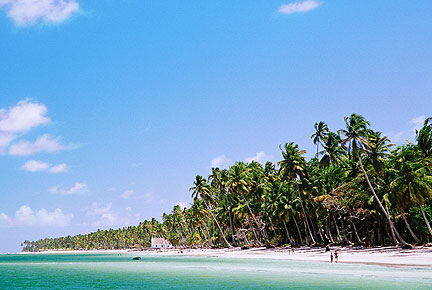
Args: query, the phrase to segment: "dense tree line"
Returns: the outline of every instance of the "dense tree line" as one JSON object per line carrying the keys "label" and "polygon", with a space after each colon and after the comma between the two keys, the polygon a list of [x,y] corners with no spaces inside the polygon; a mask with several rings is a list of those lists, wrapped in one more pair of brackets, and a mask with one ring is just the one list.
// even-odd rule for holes
{"label": "dense tree line", "polygon": [[423,128],[416,132],[416,142],[397,147],[391,144],[388,138],[369,128],[369,122],[359,115],[354,114],[345,118],[346,128],[332,133],[324,122],[315,123],[315,132],[311,137],[317,147],[316,156],[307,162],[303,151],[294,142],[280,146],[282,157],[277,164],[268,162],[263,165],[253,161],[249,163],[238,162],[226,169],[213,168],[211,173],[207,178],[197,175],[191,189],[193,200],[189,208],[174,207],[171,212],[162,216],[163,222],[155,220],[141,222],[138,226],[131,226],[120,229],[100,230],[89,234],[56,238],[48,238],[32,242],[24,240],[23,251],[34,251],[46,249],[109,249],[130,248],[135,245],[149,248],[151,237],[164,237],[177,247],[202,247],[263,246],[344,244],[397,245],[420,244],[429,242],[432,235],[432,229],[429,223],[432,217],[432,117],[425,120]]}

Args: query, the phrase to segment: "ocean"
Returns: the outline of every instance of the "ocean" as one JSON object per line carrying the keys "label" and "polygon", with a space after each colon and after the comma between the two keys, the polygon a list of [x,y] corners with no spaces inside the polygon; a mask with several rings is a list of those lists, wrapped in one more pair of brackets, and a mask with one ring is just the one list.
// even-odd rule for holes
{"label": "ocean", "polygon": [[164,256],[141,255],[142,260],[132,260],[133,254],[17,254],[13,255],[0,255],[0,289],[138,289],[306,289],[432,289],[432,269],[412,268],[393,268],[374,265],[340,263],[334,264],[319,262],[290,261],[259,259],[241,259],[210,257]]}

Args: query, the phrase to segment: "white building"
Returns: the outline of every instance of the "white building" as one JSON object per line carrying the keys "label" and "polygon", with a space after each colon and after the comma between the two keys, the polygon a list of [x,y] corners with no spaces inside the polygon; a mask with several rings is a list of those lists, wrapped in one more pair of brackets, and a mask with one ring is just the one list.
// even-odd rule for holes
{"label": "white building", "polygon": [[168,241],[163,238],[152,238],[151,241],[151,248],[163,249],[172,248],[172,246]]}

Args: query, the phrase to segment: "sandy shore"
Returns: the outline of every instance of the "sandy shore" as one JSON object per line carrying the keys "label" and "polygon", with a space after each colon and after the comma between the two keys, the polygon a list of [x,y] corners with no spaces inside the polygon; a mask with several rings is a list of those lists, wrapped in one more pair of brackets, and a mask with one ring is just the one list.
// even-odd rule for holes
{"label": "sandy shore", "polygon": [[[69,253],[67,254],[82,253],[128,254],[140,256],[150,255],[171,256],[193,256],[214,257],[237,258],[266,259],[277,259],[328,262],[330,261],[330,253],[326,252],[324,248],[312,248],[305,247],[301,248],[296,248],[293,255],[290,250],[282,248],[274,248],[270,249],[262,248],[255,248],[243,250],[239,248],[227,249],[173,249],[160,251],[148,249],[143,251],[123,250],[102,250],[80,251],[46,251],[41,253],[53,254],[56,253]],[[432,248],[420,247],[408,250],[404,250],[399,248],[389,247],[372,248],[368,249],[348,247],[333,247],[332,252],[337,250],[339,255],[339,263],[355,263],[376,264],[385,266],[400,267],[432,267]]]}

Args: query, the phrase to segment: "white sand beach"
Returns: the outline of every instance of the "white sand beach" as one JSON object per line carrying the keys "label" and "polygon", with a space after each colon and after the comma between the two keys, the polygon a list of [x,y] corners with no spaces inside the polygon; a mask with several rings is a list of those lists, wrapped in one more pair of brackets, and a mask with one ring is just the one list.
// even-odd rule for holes
{"label": "white sand beach", "polygon": [[[195,256],[214,257],[237,258],[266,259],[273,259],[296,260],[309,261],[330,262],[330,252],[326,252],[324,248],[315,248],[304,247],[300,248],[296,248],[293,255],[290,249],[280,248],[273,248],[269,249],[263,248],[253,248],[243,250],[239,248],[227,249],[176,249],[162,250],[146,249],[142,251],[130,250],[101,250],[79,251],[51,251],[37,252],[49,254],[62,253],[76,254],[74,253],[113,254],[149,255],[172,256]],[[374,264],[395,267],[432,267],[432,247],[417,247],[409,250],[392,247],[361,248],[347,247],[332,247],[331,252],[338,251],[339,263],[355,263]]]}

